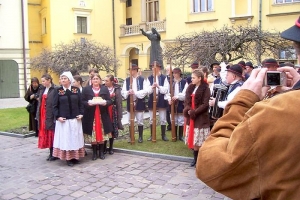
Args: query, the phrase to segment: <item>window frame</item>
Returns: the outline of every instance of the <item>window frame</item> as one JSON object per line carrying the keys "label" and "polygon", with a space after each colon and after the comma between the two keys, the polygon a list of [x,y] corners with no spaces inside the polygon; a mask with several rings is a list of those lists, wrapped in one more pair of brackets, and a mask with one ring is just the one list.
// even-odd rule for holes
{"label": "window frame", "polygon": [[[87,17],[79,16],[77,16],[77,29],[76,33],[83,34],[87,34]],[[85,26],[85,30],[83,30],[83,26],[82,23],[84,20],[82,19],[85,19],[85,24],[86,22]],[[80,18],[81,27],[80,25],[81,32],[78,31],[79,25],[78,23],[79,21]]]}
{"label": "window frame", "polygon": [[159,0],[146,0],[146,18],[147,22],[161,21],[160,20],[160,11]]}
{"label": "window frame", "polygon": [[[75,10],[74,11],[74,33],[77,34],[91,34],[90,27],[91,21],[90,23],[91,19],[91,10],[86,11],[80,10],[81,11]],[[77,28],[77,17],[85,17],[87,21],[87,33],[78,33]]]}
{"label": "window frame", "polygon": [[42,34],[47,34],[47,20],[45,16],[43,19],[42,17]]}
{"label": "window frame", "polygon": [[278,5],[283,4],[297,3],[300,3],[300,0],[289,0],[292,2],[285,2],[288,0],[282,0],[282,2],[278,2],[278,0],[274,0],[274,4]]}
{"label": "window frame", "polygon": [[[191,4],[191,13],[201,13],[210,12],[214,11],[214,0],[190,0]],[[201,10],[202,8],[201,9],[202,5],[201,7],[201,1],[204,1],[205,5],[205,10]],[[198,8],[196,10],[195,3],[196,1],[197,3]],[[211,5],[211,9],[209,9],[209,1]]]}

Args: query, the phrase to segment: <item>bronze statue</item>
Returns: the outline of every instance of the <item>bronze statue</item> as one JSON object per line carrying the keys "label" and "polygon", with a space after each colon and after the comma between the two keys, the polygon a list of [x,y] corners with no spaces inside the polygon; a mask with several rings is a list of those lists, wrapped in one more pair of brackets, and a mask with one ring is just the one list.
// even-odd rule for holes
{"label": "bronze statue", "polygon": [[144,36],[146,36],[151,42],[150,57],[150,61],[149,66],[151,69],[151,63],[154,63],[152,62],[157,61],[160,65],[163,70],[162,53],[162,49],[160,45],[160,41],[161,39],[160,35],[156,30],[155,28],[152,28],[152,33],[147,33],[142,29],[140,29],[140,30]]}

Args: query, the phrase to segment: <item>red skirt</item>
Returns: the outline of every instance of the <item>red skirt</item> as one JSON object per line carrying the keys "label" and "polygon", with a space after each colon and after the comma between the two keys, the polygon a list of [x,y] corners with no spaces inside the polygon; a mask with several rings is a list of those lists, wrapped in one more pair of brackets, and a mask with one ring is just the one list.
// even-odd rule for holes
{"label": "red skirt", "polygon": [[46,102],[47,96],[45,93],[42,97],[41,105],[40,108],[39,133],[38,144],[38,148],[44,149],[45,148],[49,148],[53,147],[54,134],[54,130],[47,130],[46,127]]}

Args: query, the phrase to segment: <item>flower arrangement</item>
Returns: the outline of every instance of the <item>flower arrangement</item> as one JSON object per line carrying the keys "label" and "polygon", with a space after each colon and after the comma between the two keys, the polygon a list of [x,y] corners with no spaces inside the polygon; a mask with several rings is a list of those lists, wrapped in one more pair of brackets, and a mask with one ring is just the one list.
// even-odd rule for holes
{"label": "flower arrangement", "polygon": [[78,88],[72,88],[72,93],[78,93]]}

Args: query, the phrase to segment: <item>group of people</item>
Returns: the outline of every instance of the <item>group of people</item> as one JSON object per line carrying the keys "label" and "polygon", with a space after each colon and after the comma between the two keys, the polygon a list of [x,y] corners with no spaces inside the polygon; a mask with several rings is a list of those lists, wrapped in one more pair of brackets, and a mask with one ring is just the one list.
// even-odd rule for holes
{"label": "group of people", "polygon": [[[31,84],[24,98],[36,106],[35,112],[30,113],[30,129],[35,131],[38,138],[38,148],[49,148],[50,152],[47,160],[51,161],[59,159],[66,160],[69,167],[79,163],[79,158],[84,157],[87,153],[84,148],[85,144],[90,144],[93,150],[92,161],[98,158],[105,159],[105,153],[114,154],[113,147],[114,138],[118,138],[118,130],[123,129],[121,121],[122,117],[122,104],[121,89],[119,85],[115,83],[115,79],[113,75],[107,75],[105,78],[105,85],[102,84],[102,80],[96,68],[89,71],[89,79],[85,83],[79,75],[75,75],[68,71],[61,74],[59,80],[59,87],[52,83],[52,77],[48,74],[44,74],[41,78],[41,84],[39,84],[39,80],[35,77],[31,79]],[[99,97],[100,101],[92,100]],[[109,142],[109,148],[107,149],[107,142]]]}

